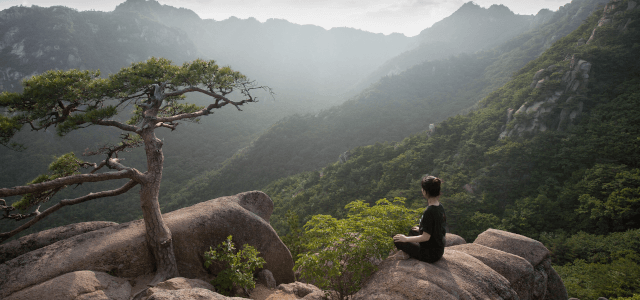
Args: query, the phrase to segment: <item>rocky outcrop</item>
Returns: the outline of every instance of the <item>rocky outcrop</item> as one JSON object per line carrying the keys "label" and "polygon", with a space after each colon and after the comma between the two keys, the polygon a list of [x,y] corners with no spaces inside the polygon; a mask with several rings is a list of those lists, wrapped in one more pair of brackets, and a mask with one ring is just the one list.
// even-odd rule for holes
{"label": "rocky outcrop", "polygon": [[466,241],[461,237],[457,235],[449,233],[447,233],[445,237],[446,242],[445,243],[445,247],[450,247],[452,246],[466,244]]}
{"label": "rocky outcrop", "polygon": [[[203,254],[212,246],[218,245],[230,234],[237,245],[250,244],[256,248],[267,263],[265,267],[272,272],[277,283],[294,282],[293,261],[290,253],[268,222],[273,208],[272,200],[264,193],[255,191],[243,193],[233,196],[223,197],[204,202],[163,215],[164,220],[172,233],[174,241],[174,250],[180,275],[189,278],[205,278],[216,273],[216,269],[206,270],[203,265]],[[154,271],[154,261],[146,246],[144,223],[140,220],[109,227],[75,236],[22,255],[0,265],[0,298],[67,273],[88,269],[105,272],[124,278],[134,278]]]}
{"label": "rocky outcrop", "polygon": [[201,299],[205,300],[212,299],[220,300],[225,299],[242,299],[244,298],[232,297],[228,297],[215,293],[215,288],[210,283],[197,279],[190,279],[179,277],[162,282],[153,287],[148,288],[132,296],[132,300],[156,300],[189,299]]}
{"label": "rocky outcrop", "polygon": [[[634,9],[638,4],[634,1],[628,1],[626,9],[622,4],[623,0],[610,0],[603,9],[603,14],[597,25],[593,30],[586,44],[590,44],[594,41],[597,36],[599,31],[599,27],[613,23],[614,18],[622,14],[626,10],[630,10]],[[617,29],[626,30],[626,25]],[[630,21],[632,19],[627,19],[627,26]]]}
{"label": "rocky outcrop", "polygon": [[350,151],[348,149],[346,152],[342,153],[339,157],[339,162],[342,163],[346,163],[350,157],[351,155]]}
{"label": "rocky outcrop", "polygon": [[567,293],[562,281],[550,264],[549,251],[539,242],[523,236],[498,230],[489,229],[483,233],[472,243],[446,247],[442,259],[433,264],[421,262],[414,259],[398,260],[391,258],[386,259],[361,290],[352,299],[526,299],[536,300],[567,299]]}
{"label": "rocky outcrop", "polygon": [[173,300],[186,299],[209,300],[243,300],[246,298],[236,297],[227,297],[211,291],[206,289],[198,288],[191,289],[169,290],[156,290],[153,294],[146,298],[141,300]]}
{"label": "rocky outcrop", "polygon": [[325,295],[324,291],[313,285],[296,281],[292,283],[288,284],[280,284],[277,288],[285,294],[294,295],[296,296],[296,298],[307,300],[320,300],[325,299]]}
{"label": "rocky outcrop", "polygon": [[274,278],[272,273],[268,270],[267,269],[263,269],[258,273],[257,280],[258,283],[262,284],[268,288],[272,289],[276,287],[276,282]]}
{"label": "rocky outcrop", "polygon": [[13,294],[3,299],[8,300],[32,300],[37,299],[60,300],[86,300],[93,299],[128,300],[130,296],[131,286],[128,281],[123,279],[112,276],[103,272],[87,271],[77,271],[62,275]]}
{"label": "rocky outcrop", "polygon": [[13,241],[0,245],[0,264],[26,253],[49,245],[58,241],[65,239],[84,233],[116,225],[118,224],[114,222],[94,221],[96,222],[87,222],[72,224],[38,232],[30,235],[25,236]]}
{"label": "rocky outcrop", "polygon": [[516,255],[525,259],[534,267],[534,280],[533,299],[543,299],[547,300],[554,299],[563,300],[568,298],[567,292],[560,277],[551,265],[549,250],[541,243],[532,239],[516,234],[494,229],[489,229],[478,236],[474,244],[478,244],[482,245]]}
{"label": "rocky outcrop", "polygon": [[[571,124],[583,111],[583,103],[578,96],[584,94],[588,85],[592,63],[574,57],[570,61],[568,70],[554,64],[535,73],[530,88],[537,89],[543,89],[545,96],[540,101],[523,103],[517,111],[508,107],[506,122],[502,129],[499,139],[527,133],[544,132],[551,126],[557,130],[561,130]],[[551,84],[554,80],[561,85],[551,85],[557,89],[547,90],[547,84]],[[559,109],[560,104],[563,108]]]}
{"label": "rocky outcrop", "polygon": [[532,295],[534,280],[534,270],[530,263],[521,257],[505,252],[474,243],[458,245],[451,248],[451,249],[463,252],[472,256],[480,260],[486,265],[506,278],[511,283],[511,287],[516,292],[520,300],[526,300],[533,299]]}
{"label": "rocky outcrop", "polygon": [[388,259],[384,261],[361,290],[356,293],[353,298],[365,300],[376,299],[505,299],[518,299],[515,291],[510,288],[508,280],[474,257],[462,252],[445,248],[445,252],[442,258],[434,264],[424,263],[414,259],[398,260]]}

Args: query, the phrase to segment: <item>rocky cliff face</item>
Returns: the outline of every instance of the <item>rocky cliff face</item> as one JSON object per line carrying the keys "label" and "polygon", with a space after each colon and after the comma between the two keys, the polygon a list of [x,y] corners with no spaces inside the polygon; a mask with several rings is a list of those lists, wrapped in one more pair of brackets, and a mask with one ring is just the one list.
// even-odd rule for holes
{"label": "rocky cliff face", "polygon": [[[549,66],[536,72],[529,87],[533,90],[532,95],[539,100],[525,102],[517,109],[508,107],[506,121],[499,138],[502,139],[508,137],[530,133],[543,132],[549,129],[561,131],[566,129],[574,124],[579,116],[584,112],[584,98],[588,96],[588,86],[590,78],[594,76],[591,62],[581,59],[575,55],[567,55],[563,61]],[[603,26],[610,24],[617,18],[621,18],[622,12],[629,10],[636,9],[637,5],[635,1],[629,1],[623,6],[621,0],[612,0],[603,7],[603,14],[587,41],[581,38],[575,43],[575,48],[586,47],[594,42],[595,38],[600,35],[615,34],[604,30]],[[623,24],[614,29],[620,32],[626,31],[632,21],[629,17]]]}
{"label": "rocky cliff face", "polygon": [[572,57],[566,69],[555,64],[540,70],[534,76],[530,87],[546,95],[542,100],[523,104],[516,110],[510,107],[507,111],[507,119],[503,131],[500,135],[500,139],[526,133],[544,132],[551,127],[556,130],[561,130],[571,125],[578,116],[582,113],[584,104],[580,99],[586,95],[589,79],[589,75],[592,64],[586,61]]}

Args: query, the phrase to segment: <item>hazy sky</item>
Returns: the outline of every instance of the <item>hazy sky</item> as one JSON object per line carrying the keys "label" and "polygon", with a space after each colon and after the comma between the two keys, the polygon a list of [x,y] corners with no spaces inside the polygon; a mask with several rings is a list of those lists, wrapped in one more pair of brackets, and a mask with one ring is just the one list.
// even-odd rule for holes
{"label": "hazy sky", "polygon": [[[378,33],[388,34],[398,32],[410,36],[416,35],[422,30],[429,27],[434,23],[450,15],[468,0],[159,0],[160,3],[177,7],[184,7],[193,10],[203,19],[223,20],[233,16],[243,19],[253,17],[263,22],[270,18],[284,19],[296,24],[312,24],[321,26],[327,29],[334,27],[350,27]],[[89,10],[112,11],[122,0],[0,0],[0,10],[18,5],[29,6],[34,5],[43,6],[62,5],[75,8],[79,10]],[[508,7],[517,14],[536,14],[541,8],[547,8],[554,11],[571,0],[476,0],[475,3],[483,7],[488,7],[493,4],[502,4]]]}

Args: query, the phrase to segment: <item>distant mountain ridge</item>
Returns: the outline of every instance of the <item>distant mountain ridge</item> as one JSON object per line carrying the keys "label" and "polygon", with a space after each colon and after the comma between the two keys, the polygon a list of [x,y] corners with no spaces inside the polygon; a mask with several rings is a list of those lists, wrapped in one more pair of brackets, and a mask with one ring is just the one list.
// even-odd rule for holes
{"label": "distant mountain ridge", "polygon": [[558,39],[576,29],[583,22],[572,17],[587,18],[597,5],[598,0],[573,1],[551,16],[545,16],[549,20],[491,50],[425,62],[414,66],[397,75],[384,77],[378,82],[343,104],[316,114],[292,116],[275,124],[247,147],[225,162],[222,167],[195,178],[182,190],[165,196],[169,202],[176,203],[204,200],[208,197],[232,194],[239,191],[258,189],[277,179],[305,171],[316,170],[337,160],[339,155],[352,148],[383,142],[400,141],[406,137],[428,129],[430,123],[440,122],[451,116],[467,111],[483,98],[509,81],[512,75],[545,50],[550,39]]}
{"label": "distant mountain ridge", "polygon": [[180,62],[195,59],[197,52],[194,44],[180,29],[167,27],[133,13],[117,14],[93,11],[80,12],[63,6],[43,7],[13,7],[0,12],[0,34],[3,38],[0,42],[0,90],[12,90],[21,89],[20,83],[23,78],[52,69],[67,69],[71,68],[90,69],[100,69],[106,75],[134,62],[145,60],[151,56],[164,57]]}
{"label": "distant mountain ridge", "polygon": [[517,15],[504,5],[493,5],[488,8],[483,8],[472,2],[467,2],[451,15],[423,30],[415,38],[412,48],[387,61],[361,82],[358,86],[362,88],[384,76],[397,74],[413,66],[429,60],[434,60],[446,58],[450,56],[462,53],[474,53],[478,51],[490,49],[507,41],[512,38],[545,22],[553,12],[546,10],[542,10],[536,16],[526,15]]}
{"label": "distant mountain ridge", "polygon": [[293,97],[308,107],[316,109],[326,108],[343,102],[359,79],[369,74],[385,61],[407,50],[413,39],[400,34],[383,35],[350,28],[335,28],[327,30],[315,25],[298,25],[279,19],[270,19],[262,23],[252,17],[244,20],[234,17],[224,20],[201,19],[191,10],[162,5],[155,0],[128,0],[116,7],[115,12],[135,12],[169,26],[182,29],[194,42],[206,58],[214,59],[223,64],[229,64],[278,91],[286,97]]}

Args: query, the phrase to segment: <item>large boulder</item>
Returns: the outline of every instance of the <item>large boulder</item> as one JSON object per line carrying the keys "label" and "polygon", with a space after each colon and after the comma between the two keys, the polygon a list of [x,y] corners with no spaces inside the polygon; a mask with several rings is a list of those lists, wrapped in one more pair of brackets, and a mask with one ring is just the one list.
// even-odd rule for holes
{"label": "large boulder", "polygon": [[10,300],[32,300],[37,299],[60,300],[89,300],[91,299],[128,300],[130,296],[131,286],[127,280],[121,279],[102,272],[86,271],[77,271],[62,275],[18,292],[1,299]]}
{"label": "large boulder", "polygon": [[378,271],[372,275],[363,288],[354,295],[353,300],[382,299],[388,300],[399,299],[518,299],[516,292],[511,288],[508,280],[476,258],[463,252],[454,250],[450,247],[445,249],[443,257],[438,261],[432,264],[419,261],[414,259],[398,260],[391,258],[386,259],[379,267]]}
{"label": "large boulder", "polygon": [[552,268],[550,258],[550,251],[540,242],[524,236],[500,230],[492,229],[488,229],[477,237],[474,243],[516,255],[521,257],[529,262],[534,268],[534,280],[532,294],[532,299],[557,300],[569,298],[567,292],[562,280],[555,270]]}
{"label": "large boulder", "polygon": [[219,294],[210,290],[205,289],[201,288],[194,288],[190,289],[168,290],[160,289],[156,290],[148,297],[143,300],[181,300],[185,299],[210,300],[245,300],[245,298],[237,297],[227,297]]}
{"label": "large boulder", "polygon": [[[180,275],[189,278],[205,278],[209,275],[203,265],[204,260],[203,255],[210,247],[220,244],[229,235],[233,235],[233,241],[239,246],[246,243],[255,247],[266,261],[265,267],[272,272],[277,284],[294,282],[293,260],[289,251],[269,224],[269,220],[273,206],[272,200],[262,192],[255,191],[214,199],[162,215],[172,233],[177,264]],[[106,272],[125,278],[134,278],[154,271],[154,261],[145,241],[145,227],[142,220],[134,221],[89,232],[59,241],[46,247],[24,254],[0,265],[0,298],[64,274],[87,269]]]}
{"label": "large boulder", "polygon": [[373,274],[362,289],[356,293],[353,299],[506,299],[535,300],[566,300],[568,296],[562,280],[551,266],[548,249],[538,241],[516,234],[494,229],[489,229],[478,236],[475,242],[470,244],[462,244],[446,247],[442,259],[432,264],[419,261],[414,259],[398,260],[398,257],[389,257],[379,266],[379,270]]}
{"label": "large boulder", "polygon": [[483,246],[478,244],[471,243],[451,247],[450,249],[463,252],[472,256],[480,260],[486,265],[506,278],[510,283],[511,288],[517,293],[520,300],[528,300],[533,299],[534,269],[530,263],[521,257],[495,249]]}
{"label": "large boulder", "polygon": [[49,245],[58,241],[72,237],[77,235],[111,226],[118,225],[114,222],[96,221],[92,222],[86,222],[73,224],[62,226],[28,235],[4,244],[0,245],[0,264],[26,253]]}
{"label": "large boulder", "polygon": [[445,247],[450,247],[452,246],[466,244],[466,241],[460,236],[454,234],[448,233],[445,236]]}
{"label": "large boulder", "polygon": [[532,266],[536,266],[551,255],[550,254],[549,250],[540,242],[530,238],[517,234],[495,229],[488,229],[479,235],[474,242],[474,244],[479,244],[491,248],[496,249],[519,256],[527,260]]}
{"label": "large boulder", "polygon": [[286,298],[284,295],[294,295],[297,299],[312,300],[320,300],[325,299],[325,293],[319,288],[311,284],[299,282],[296,281],[292,283],[286,284],[281,284],[277,287],[279,291],[286,293],[280,297],[282,298]]}
{"label": "large boulder", "polygon": [[215,288],[210,283],[197,279],[189,279],[181,277],[177,277],[160,283],[153,287],[148,288],[132,297],[132,300],[163,300],[196,299],[200,299],[205,300],[209,299],[213,300],[242,299],[244,298],[228,297],[215,293]]}

